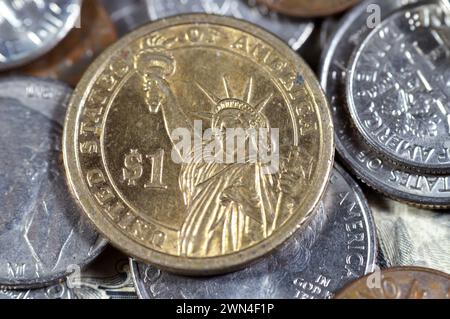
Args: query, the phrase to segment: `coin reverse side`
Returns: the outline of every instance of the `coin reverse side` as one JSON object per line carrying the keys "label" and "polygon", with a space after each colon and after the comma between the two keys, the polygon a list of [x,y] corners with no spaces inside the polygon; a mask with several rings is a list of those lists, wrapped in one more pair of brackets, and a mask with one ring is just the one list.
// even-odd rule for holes
{"label": "coin reverse side", "polygon": [[372,29],[368,28],[366,23],[370,15],[367,7],[372,4],[380,5],[383,19],[391,14],[406,4],[415,4],[417,0],[395,0],[387,2],[383,0],[367,0],[356,7],[344,17],[335,34],[332,38],[322,57],[321,83],[329,99],[334,120],[336,143],[336,148],[341,158],[352,171],[367,184],[394,199],[413,204],[433,208],[444,208],[450,206],[450,176],[412,172],[392,163],[371,148],[354,128],[350,117],[346,111],[346,97],[345,86],[348,74],[348,65],[353,52],[364,40]]}
{"label": "coin reverse side", "polygon": [[334,294],[347,284],[372,271],[375,267],[376,243],[376,233],[371,211],[363,194],[356,182],[340,166],[335,166],[325,195],[322,200],[317,213],[310,221],[307,228],[298,232],[271,254],[240,271],[229,274],[204,278],[197,278],[174,275],[130,259],[130,263],[137,292],[140,297],[146,299],[198,299],[202,298],[233,299],[277,299],[281,298],[296,299],[323,299],[332,298]]}
{"label": "coin reverse side", "polygon": [[394,162],[409,168],[434,173],[444,173],[450,171],[450,67],[448,63],[450,56],[450,21],[443,7],[435,3],[422,4],[417,6],[403,8],[384,20],[378,27],[374,29],[359,47],[351,61],[347,85],[348,109],[357,128],[366,141],[378,152]]}
{"label": "coin reverse side", "polygon": [[49,51],[59,43],[75,25],[80,13],[81,0],[37,1],[39,0],[25,0],[23,1],[0,1],[0,70],[3,70],[22,65],[33,60]]}
{"label": "coin reverse side", "polygon": [[[162,268],[181,273],[204,275],[236,269],[264,255],[285,241],[314,210],[324,192],[332,167],[333,151],[333,130],[326,100],[311,70],[286,44],[256,26],[232,18],[195,14],[171,18],[148,25],[125,37],[101,56],[86,73],[72,98],[66,120],[64,140],[64,152],[67,175],[73,192],[94,224],[116,246],[132,256]],[[216,129],[219,145],[224,145],[226,131],[230,128],[279,131],[279,144],[270,142],[260,149],[273,154],[279,149],[279,168],[269,172],[267,165],[245,153],[243,162],[211,160],[199,150],[207,146],[205,129]],[[194,143],[183,148],[180,143],[185,134]],[[246,136],[240,145],[247,149],[253,140]],[[234,156],[238,150],[231,148],[221,154]]]}

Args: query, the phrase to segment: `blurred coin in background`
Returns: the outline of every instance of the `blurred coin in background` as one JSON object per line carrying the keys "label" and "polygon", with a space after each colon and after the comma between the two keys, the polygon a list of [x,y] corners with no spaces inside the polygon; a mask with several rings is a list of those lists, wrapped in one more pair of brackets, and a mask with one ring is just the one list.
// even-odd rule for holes
{"label": "blurred coin in background", "polygon": [[84,72],[93,60],[100,53],[117,39],[115,28],[110,18],[102,5],[100,0],[88,0],[83,2],[81,14],[81,19],[80,26],[72,30],[60,44],[50,52],[36,61],[20,69],[14,70],[17,73],[23,73],[35,76],[57,79],[65,82],[73,86],[77,84]]}
{"label": "blurred coin in background", "polygon": [[59,43],[69,32],[76,24],[80,14],[80,10],[81,0],[38,1],[36,0],[14,1],[1,0],[0,3],[0,70],[10,69],[10,68],[25,64],[41,56],[49,51]]}
{"label": "blurred coin in background", "polygon": [[102,251],[106,243],[80,213],[80,209],[70,197],[64,176],[61,145],[62,129],[67,102],[72,92],[66,85],[59,82],[35,78],[22,77],[0,79],[0,141],[0,217],[0,286],[8,286],[8,288],[41,287],[62,279],[76,269],[85,267]]}
{"label": "blurred coin in background", "polygon": [[257,0],[261,3],[263,3],[271,9],[287,15],[301,17],[315,17],[332,15],[343,11],[351,7],[360,1],[358,0],[322,0],[318,1],[306,0]]}
{"label": "blurred coin in background", "polygon": [[332,174],[331,180],[316,216],[306,230],[298,232],[281,247],[272,254],[240,271],[226,275],[206,278],[192,278],[173,275],[131,259],[131,266],[137,291],[141,298],[184,298],[188,299],[203,298],[247,299],[294,298],[310,299],[323,298],[331,298],[335,292],[351,281],[374,270],[376,243],[375,230],[372,216],[365,198],[355,181],[341,168],[336,166]]}
{"label": "blurred coin in background", "polygon": [[106,9],[110,16],[115,26],[119,36],[122,36],[147,23],[150,22],[150,17],[148,12],[146,0],[101,0]]}
{"label": "blurred coin in background", "polygon": [[314,28],[314,22],[307,20],[295,19],[282,16],[268,10],[264,6],[258,5],[254,1],[236,0],[217,0],[213,1],[209,0],[147,0],[147,4],[150,17],[153,20],[186,13],[203,13],[230,16],[251,22],[273,33],[278,36],[286,42],[296,51],[304,44],[311,34]]}
{"label": "blurred coin in background", "polygon": [[432,269],[416,267],[395,267],[371,274],[361,278],[350,284],[337,294],[336,299],[450,299],[450,275]]}

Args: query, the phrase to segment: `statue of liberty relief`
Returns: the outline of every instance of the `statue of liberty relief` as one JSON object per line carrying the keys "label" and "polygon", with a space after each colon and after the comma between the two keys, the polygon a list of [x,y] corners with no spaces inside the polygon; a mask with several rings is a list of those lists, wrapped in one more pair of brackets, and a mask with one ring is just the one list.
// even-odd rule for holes
{"label": "statue of liberty relief", "polygon": [[[246,163],[222,163],[201,161],[191,156],[192,161],[182,164],[179,176],[179,186],[185,200],[186,218],[179,233],[179,253],[184,256],[195,257],[216,256],[234,252],[260,241],[270,235],[275,228],[284,222],[292,211],[292,205],[288,205],[288,198],[295,199],[300,192],[300,174],[290,174],[287,178],[266,174],[261,163],[246,158]],[[175,63],[168,53],[158,49],[151,49],[142,52],[137,56],[135,67],[142,76],[146,93],[146,102],[151,112],[155,113],[161,110],[168,135],[177,128],[189,128],[194,135],[193,119],[189,119],[183,111],[183,107],[172,93],[166,78],[175,71]],[[242,100],[233,96],[225,78],[223,78],[223,88],[208,90],[198,83],[196,88],[202,92],[205,98],[205,104],[210,104],[210,111],[202,112],[209,120],[212,128],[224,129],[229,128],[270,128],[269,121],[263,112],[264,108],[271,100],[271,94],[252,104],[253,81],[250,77]],[[222,91],[224,98],[219,98],[213,93]],[[247,137],[246,143],[251,143]],[[289,197],[282,194],[290,194]]]}

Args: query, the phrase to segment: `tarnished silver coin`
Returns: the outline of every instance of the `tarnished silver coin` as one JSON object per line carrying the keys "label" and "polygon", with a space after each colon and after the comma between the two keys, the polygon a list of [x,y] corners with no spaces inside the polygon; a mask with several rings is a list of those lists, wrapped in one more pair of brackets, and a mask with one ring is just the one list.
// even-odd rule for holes
{"label": "tarnished silver coin", "polygon": [[395,163],[427,172],[449,172],[450,166],[450,16],[440,4],[428,3],[409,7],[404,7],[387,18],[370,33],[357,50],[349,65],[349,73],[347,79],[347,94],[349,111],[357,128],[367,143],[382,155],[384,154]]}
{"label": "tarnished silver coin", "polygon": [[138,294],[141,298],[237,298],[241,299],[256,298],[329,298],[346,284],[373,270],[375,261],[376,243],[373,219],[365,198],[355,181],[338,166],[333,173],[325,196],[319,208],[318,217],[312,221],[306,231],[298,232],[275,253],[241,271],[222,276],[206,278],[192,278],[173,275],[131,259],[131,267]]}
{"label": "tarnished silver coin", "polygon": [[65,182],[62,159],[61,142],[62,128],[66,105],[72,91],[65,85],[57,82],[32,78],[5,78],[0,81],[0,268],[0,285],[16,288],[40,287],[59,280],[74,271],[85,266],[101,252],[106,243],[83,217],[74,200],[72,200]]}
{"label": "tarnished silver coin", "polygon": [[381,10],[382,18],[386,17],[406,4],[417,2],[412,0],[395,0],[391,1],[377,0],[369,0],[364,2],[351,11],[343,20],[325,51],[322,60],[322,69],[320,73],[321,83],[331,103],[336,137],[336,147],[341,158],[354,173],[370,186],[396,199],[410,203],[437,208],[450,206],[450,176],[412,173],[391,163],[372,150],[354,128],[346,111],[346,84],[347,70],[352,53],[362,42],[371,31],[367,23],[374,12],[367,9],[369,5],[377,5]]}
{"label": "tarnished silver coin", "polygon": [[116,28],[118,35],[122,36],[147,23],[150,21],[149,13],[148,13],[146,0],[101,0],[104,6],[108,12]]}
{"label": "tarnished silver coin", "polygon": [[153,20],[186,13],[204,13],[230,16],[251,22],[264,28],[273,33],[285,41],[295,50],[299,49],[309,37],[314,29],[314,23],[311,21],[285,17],[269,10],[261,5],[257,5],[256,1],[230,0],[146,0],[148,7],[150,18]]}
{"label": "tarnished silver coin", "polygon": [[53,1],[31,0],[14,1],[6,0],[0,0],[0,70],[8,69],[28,62],[48,52],[60,42],[75,25],[80,13],[81,0],[63,0]]}

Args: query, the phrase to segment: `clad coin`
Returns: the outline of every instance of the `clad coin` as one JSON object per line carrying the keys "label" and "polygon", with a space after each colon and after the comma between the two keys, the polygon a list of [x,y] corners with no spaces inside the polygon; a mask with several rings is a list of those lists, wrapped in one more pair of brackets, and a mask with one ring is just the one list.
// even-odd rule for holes
{"label": "clad coin", "polygon": [[40,1],[36,0],[10,1],[1,0],[0,3],[0,71],[21,65],[33,60],[49,51],[59,43],[75,25],[79,17],[80,11],[81,0]]}
{"label": "clad coin", "polygon": [[450,171],[450,66],[448,62],[450,58],[450,20],[442,5],[428,3],[410,7],[404,7],[386,19],[370,33],[358,49],[349,65],[349,73],[347,79],[347,94],[349,111],[355,124],[365,141],[381,154],[397,163],[406,167],[433,173]]}
{"label": "clad coin", "polygon": [[64,177],[61,144],[62,129],[66,106],[71,94],[72,90],[60,82],[24,77],[0,79],[0,243],[0,286],[7,286],[11,288],[28,288],[41,287],[62,279],[69,274],[86,266],[102,251],[106,244],[91,225],[71,198]]}

